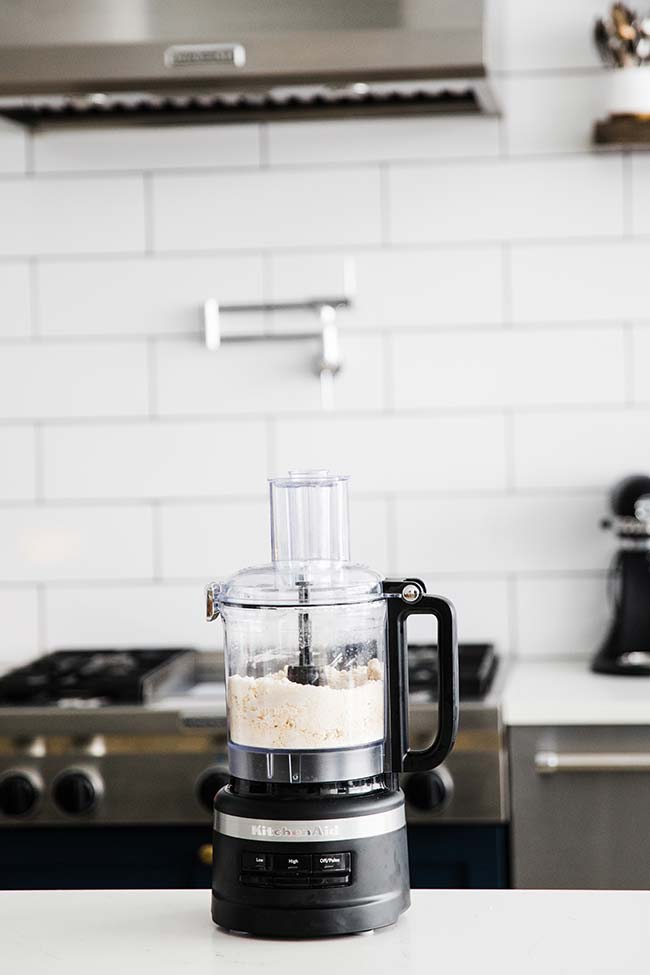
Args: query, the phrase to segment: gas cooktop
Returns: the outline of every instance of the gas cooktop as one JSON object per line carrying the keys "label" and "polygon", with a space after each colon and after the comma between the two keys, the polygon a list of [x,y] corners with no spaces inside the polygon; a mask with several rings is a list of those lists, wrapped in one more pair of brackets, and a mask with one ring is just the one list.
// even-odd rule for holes
{"label": "gas cooktop", "polygon": [[189,648],[133,648],[121,649],[62,650],[41,657],[0,677],[0,706],[57,706],[84,707],[146,703],[155,696],[176,690],[188,675],[188,666],[195,652]]}
{"label": "gas cooktop", "polygon": [[[188,648],[130,648],[117,649],[61,650],[41,657],[0,677],[0,707],[60,707],[92,709],[98,707],[150,704],[172,698],[179,700],[188,692],[206,699],[213,687],[222,686],[222,674],[202,673],[201,663],[208,656]],[[499,663],[492,644],[459,644],[460,696],[462,700],[482,700],[490,689]],[[413,700],[429,701],[437,672],[436,645],[412,645],[409,650],[409,688]]]}

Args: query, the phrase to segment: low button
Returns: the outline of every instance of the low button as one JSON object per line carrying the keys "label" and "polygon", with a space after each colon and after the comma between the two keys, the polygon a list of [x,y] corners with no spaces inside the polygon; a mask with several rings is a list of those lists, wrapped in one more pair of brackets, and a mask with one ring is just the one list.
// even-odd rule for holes
{"label": "low button", "polygon": [[275,854],[273,857],[273,872],[280,874],[291,874],[301,872],[310,872],[312,868],[312,859],[311,855],[296,855],[292,854],[280,855]]}
{"label": "low button", "polygon": [[313,856],[313,869],[315,872],[324,873],[345,872],[350,870],[350,853],[333,853],[331,854],[318,854]]}
{"label": "low button", "polygon": [[265,854],[261,854],[250,852],[244,852],[242,855],[242,872],[264,872],[268,870],[270,857]]}

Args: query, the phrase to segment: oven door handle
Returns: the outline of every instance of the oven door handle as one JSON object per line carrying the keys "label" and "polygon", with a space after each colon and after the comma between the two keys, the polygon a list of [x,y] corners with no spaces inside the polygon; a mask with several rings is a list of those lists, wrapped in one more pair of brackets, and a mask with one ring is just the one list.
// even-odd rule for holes
{"label": "oven door handle", "polygon": [[541,775],[551,775],[563,773],[631,773],[650,772],[650,753],[645,752],[630,752],[610,753],[606,752],[588,753],[560,753],[552,751],[540,751],[535,754],[534,762],[536,772]]}

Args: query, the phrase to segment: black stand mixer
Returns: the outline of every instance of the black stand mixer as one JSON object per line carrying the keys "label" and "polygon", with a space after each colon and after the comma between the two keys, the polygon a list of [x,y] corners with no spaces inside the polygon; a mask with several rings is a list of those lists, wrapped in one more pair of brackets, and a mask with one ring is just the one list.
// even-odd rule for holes
{"label": "black stand mixer", "polygon": [[608,634],[592,664],[592,670],[599,673],[636,676],[650,674],[650,477],[643,475],[633,475],[619,482],[611,492],[610,501],[613,517],[604,520],[602,524],[616,534],[619,544],[610,575],[614,606],[614,617]]}
{"label": "black stand mixer", "polygon": [[[349,562],[347,478],[320,472],[297,473],[271,481],[272,564],[238,571],[227,583],[208,587],[208,619],[224,618],[230,783],[215,798],[212,918],[221,927],[262,936],[315,937],[367,931],[394,923],[410,903],[404,796],[397,781],[400,771],[428,771],[441,763],[454,745],[458,716],[458,670],[454,611],[444,598],[427,595],[419,579],[385,580],[367,567]],[[429,748],[409,750],[406,618],[414,614],[428,614],[436,619],[439,666],[437,722]]]}

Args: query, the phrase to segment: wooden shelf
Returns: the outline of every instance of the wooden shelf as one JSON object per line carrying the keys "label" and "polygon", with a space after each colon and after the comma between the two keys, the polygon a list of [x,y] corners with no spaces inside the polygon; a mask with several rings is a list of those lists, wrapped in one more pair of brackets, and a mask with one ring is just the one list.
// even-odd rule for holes
{"label": "wooden shelf", "polygon": [[619,115],[595,122],[593,133],[593,143],[600,148],[639,150],[650,150],[650,117],[630,116]]}

